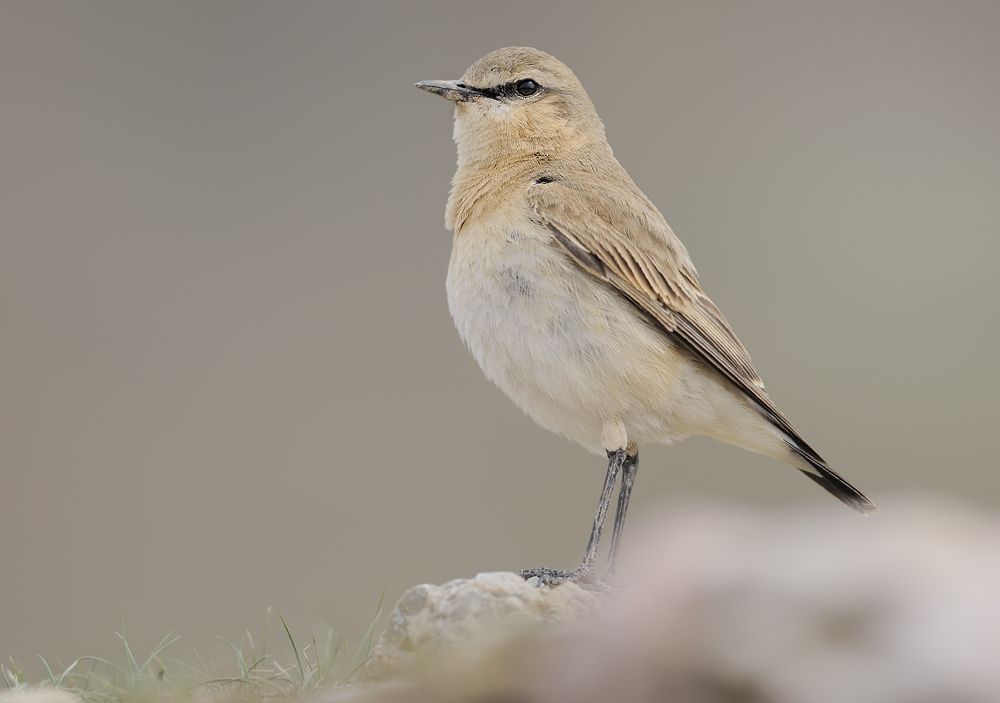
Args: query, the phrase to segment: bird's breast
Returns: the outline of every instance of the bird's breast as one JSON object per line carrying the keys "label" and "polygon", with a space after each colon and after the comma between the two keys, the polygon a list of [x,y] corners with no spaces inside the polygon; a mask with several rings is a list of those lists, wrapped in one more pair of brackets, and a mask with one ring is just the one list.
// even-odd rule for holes
{"label": "bird's breast", "polygon": [[487,376],[543,427],[561,433],[595,452],[601,452],[601,429],[607,419],[620,419],[633,429],[630,435],[645,434],[659,441],[687,432],[671,430],[663,408],[683,384],[682,356],[667,338],[643,319],[618,293],[578,267],[546,231],[515,210],[507,215],[496,213],[482,223],[470,222],[455,236],[447,283],[449,306],[459,332]]}

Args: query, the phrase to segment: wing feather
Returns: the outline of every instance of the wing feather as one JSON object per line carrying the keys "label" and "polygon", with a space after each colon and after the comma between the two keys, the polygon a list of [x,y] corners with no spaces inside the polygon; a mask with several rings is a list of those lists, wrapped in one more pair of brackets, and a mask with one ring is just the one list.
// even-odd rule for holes
{"label": "wing feather", "polygon": [[867,498],[833,471],[805,441],[769,398],[746,350],[736,337],[721,312],[700,289],[695,270],[682,245],[653,206],[645,198],[616,207],[605,200],[596,203],[582,190],[556,182],[533,185],[528,192],[528,203],[539,224],[548,228],[560,244],[584,269],[612,286],[660,324],[666,333],[678,340],[726,378],[759,408],[760,412],[785,435],[790,451],[804,459],[812,471],[803,471],[846,503],[866,514],[878,510]]}
{"label": "wing feather", "polygon": [[[763,384],[756,372],[748,353],[732,331],[721,312],[699,288],[694,270],[680,242],[665,223],[659,228],[648,227],[652,218],[646,217],[642,223],[630,222],[624,217],[614,225],[595,213],[596,208],[580,192],[557,183],[533,186],[529,191],[529,203],[542,224],[561,234],[560,242],[572,241],[574,252],[586,251],[603,263],[606,270],[599,274],[659,320],[668,324],[670,331],[682,328],[686,342],[707,357],[708,361],[739,385],[763,390]],[[648,225],[643,236],[628,235],[638,225]],[[587,268],[596,273],[591,263]]]}

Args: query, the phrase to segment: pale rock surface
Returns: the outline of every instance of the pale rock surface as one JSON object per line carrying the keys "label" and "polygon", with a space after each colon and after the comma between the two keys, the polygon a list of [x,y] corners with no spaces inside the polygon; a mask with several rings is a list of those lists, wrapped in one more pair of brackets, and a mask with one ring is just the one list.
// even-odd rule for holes
{"label": "pale rock surface", "polygon": [[580,624],[594,619],[601,610],[601,595],[569,583],[552,588],[541,588],[510,572],[480,573],[471,579],[456,579],[439,586],[424,584],[409,589],[399,600],[390,616],[386,630],[373,649],[366,675],[367,680],[379,680],[422,666],[438,669],[449,662],[471,661],[476,655],[544,626]]}
{"label": "pale rock surface", "polygon": [[1000,514],[939,497],[880,498],[881,514],[863,519],[834,505],[791,511],[688,507],[671,510],[658,525],[635,531],[620,576],[636,586],[609,607],[597,636],[588,642],[571,642],[560,662],[546,667],[546,683],[522,700],[582,703],[668,701],[672,703],[995,703],[1000,700]]}
{"label": "pale rock surface", "polygon": [[[599,616],[584,629],[547,628],[543,637],[533,632],[463,667],[457,667],[386,686],[349,691],[332,700],[371,703],[478,703],[485,700],[556,703],[992,703],[1000,702],[1000,513],[937,497],[880,499],[881,514],[865,520],[835,504],[793,511],[754,511],[729,507],[674,507],[656,525],[633,525],[620,575],[628,587],[601,600]],[[522,613],[530,621],[587,612],[598,597],[567,585],[545,592],[520,581],[512,574],[484,574],[476,579],[414,589],[400,602],[376,656],[391,661],[472,645],[504,621],[504,613]]]}

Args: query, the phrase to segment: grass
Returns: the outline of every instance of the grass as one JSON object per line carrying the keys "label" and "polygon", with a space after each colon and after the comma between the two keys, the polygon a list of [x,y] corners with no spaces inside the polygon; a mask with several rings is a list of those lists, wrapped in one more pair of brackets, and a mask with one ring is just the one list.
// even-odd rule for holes
{"label": "grass", "polygon": [[179,638],[170,633],[143,660],[135,656],[125,635],[124,622],[120,633],[122,662],[97,656],[84,656],[64,667],[60,662],[54,667],[41,656],[48,676],[37,683],[30,682],[22,666],[13,661],[0,665],[0,671],[9,691],[26,691],[40,685],[67,691],[80,697],[88,703],[134,703],[139,702],[176,703],[209,697],[237,697],[244,700],[295,700],[305,692],[355,683],[363,673],[382,608],[381,598],[378,609],[360,645],[351,653],[342,634],[337,636],[328,628],[319,634],[310,631],[308,641],[296,640],[282,616],[278,613],[284,636],[279,633],[278,652],[269,650],[268,634],[270,617],[266,620],[259,651],[249,630],[238,644],[220,637],[231,649],[235,657],[235,669],[224,674],[215,663],[206,663],[195,650],[198,666],[167,658],[165,653]]}

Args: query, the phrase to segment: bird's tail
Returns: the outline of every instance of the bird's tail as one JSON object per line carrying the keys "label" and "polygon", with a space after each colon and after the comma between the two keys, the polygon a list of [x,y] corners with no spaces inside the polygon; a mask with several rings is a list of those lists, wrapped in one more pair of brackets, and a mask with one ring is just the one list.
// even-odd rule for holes
{"label": "bird's tail", "polygon": [[799,467],[800,471],[847,505],[866,516],[878,513],[878,508],[862,493],[828,466],[824,460],[807,445],[800,445],[796,442],[785,440],[793,454],[802,459],[807,464],[808,468]]}

